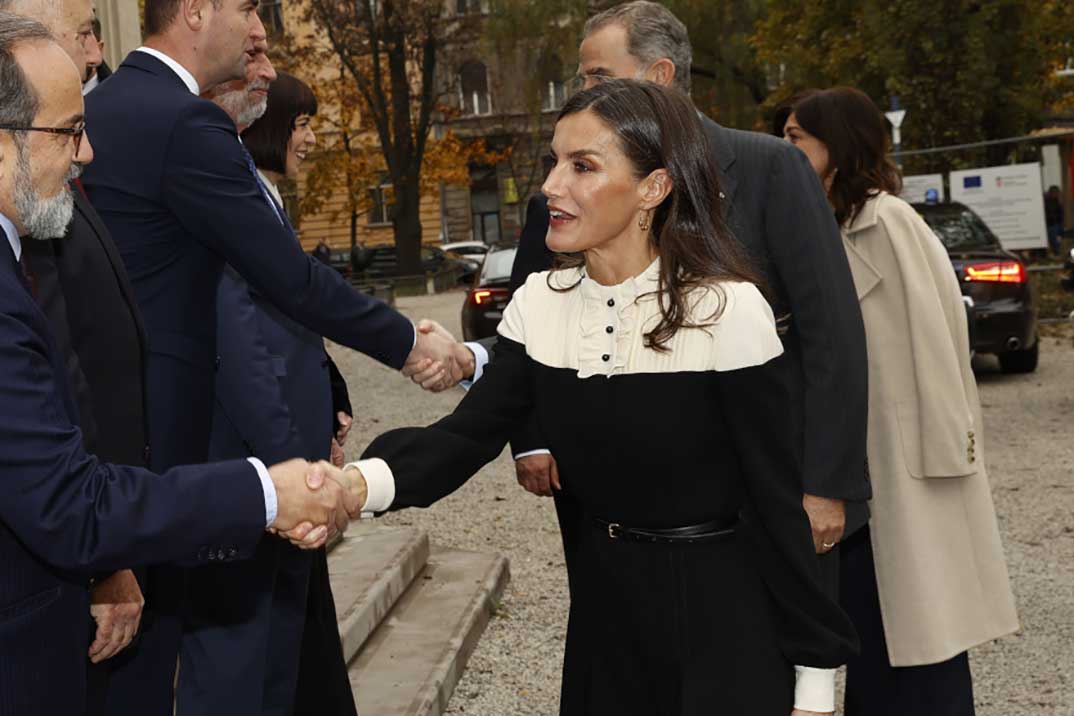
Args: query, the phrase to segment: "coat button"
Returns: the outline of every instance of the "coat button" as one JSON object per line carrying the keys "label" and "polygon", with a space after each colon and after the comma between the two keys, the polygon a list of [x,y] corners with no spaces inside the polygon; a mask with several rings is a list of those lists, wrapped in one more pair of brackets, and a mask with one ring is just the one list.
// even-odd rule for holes
{"label": "coat button", "polygon": [[151,459],[151,450],[150,446],[146,445],[143,452],[145,466],[149,466]]}
{"label": "coat button", "polygon": [[615,302],[614,299],[609,299],[607,302],[607,306],[609,307],[613,307],[615,306]]}
{"label": "coat button", "polygon": [[214,360],[214,369],[219,370],[221,363],[221,358],[218,354]]}
{"label": "coat button", "polygon": [[603,355],[602,356],[602,361],[607,362],[610,360],[610,356],[609,354],[605,354]]}
{"label": "coat button", "polygon": [[606,333],[611,334],[614,332],[614,328],[611,326],[607,326],[606,329]]}

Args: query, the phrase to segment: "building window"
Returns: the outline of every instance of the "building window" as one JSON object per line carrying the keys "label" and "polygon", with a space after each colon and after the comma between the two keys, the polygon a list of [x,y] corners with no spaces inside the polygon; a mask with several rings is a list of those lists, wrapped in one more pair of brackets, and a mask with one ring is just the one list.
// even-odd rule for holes
{"label": "building window", "polygon": [[282,0],[261,0],[258,8],[258,12],[267,34],[270,36],[281,36],[284,32],[284,21],[282,7]]}
{"label": "building window", "polygon": [[378,186],[370,189],[371,208],[368,217],[368,225],[382,225],[391,223],[394,206],[392,185],[386,181]]}
{"label": "building window", "polygon": [[560,109],[565,104],[567,97],[567,85],[563,78],[564,73],[562,63],[556,55],[546,55],[539,60],[538,69],[539,75],[542,81],[542,94],[541,105],[543,111],[552,111]]}
{"label": "building window", "polygon": [[495,167],[482,167],[473,169],[471,176],[471,204],[473,240],[484,241],[488,246],[496,243],[501,239],[499,189]]}
{"label": "building window", "polygon": [[460,68],[460,102],[463,115],[487,115],[491,113],[491,103],[489,94],[487,70],[484,64],[478,61],[469,61]]}

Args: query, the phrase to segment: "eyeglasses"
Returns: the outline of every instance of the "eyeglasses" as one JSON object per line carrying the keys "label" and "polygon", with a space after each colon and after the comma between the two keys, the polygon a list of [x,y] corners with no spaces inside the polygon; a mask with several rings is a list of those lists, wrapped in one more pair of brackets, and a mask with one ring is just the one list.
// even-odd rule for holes
{"label": "eyeglasses", "polygon": [[69,136],[74,138],[75,154],[78,154],[83,136],[85,132],[85,122],[81,122],[73,127],[41,127],[0,125],[0,130],[17,131],[31,131],[42,132],[52,134]]}

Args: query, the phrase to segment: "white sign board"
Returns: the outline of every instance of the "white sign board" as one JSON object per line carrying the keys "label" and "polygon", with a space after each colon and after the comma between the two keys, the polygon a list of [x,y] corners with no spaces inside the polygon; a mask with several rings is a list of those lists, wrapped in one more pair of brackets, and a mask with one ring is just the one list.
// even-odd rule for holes
{"label": "white sign board", "polygon": [[926,193],[930,190],[935,190],[938,201],[942,201],[944,197],[943,174],[927,174],[925,175],[909,175],[903,177],[903,188],[899,195],[905,201],[911,203],[922,203],[926,201]]}
{"label": "white sign board", "polygon": [[1047,248],[1047,241],[1041,180],[1041,167],[1039,163],[1030,163],[951,172],[950,177],[950,197],[952,201],[966,204],[980,216],[1008,250]]}

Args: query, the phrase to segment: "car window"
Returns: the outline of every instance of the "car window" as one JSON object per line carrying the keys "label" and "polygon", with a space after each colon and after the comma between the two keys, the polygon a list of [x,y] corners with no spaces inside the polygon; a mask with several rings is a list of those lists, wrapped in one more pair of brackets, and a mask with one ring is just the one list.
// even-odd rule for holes
{"label": "car window", "polygon": [[968,209],[960,207],[954,207],[944,210],[930,210],[921,212],[924,219],[949,251],[983,250],[993,250],[1000,247],[998,239],[975,213]]}
{"label": "car window", "polygon": [[502,280],[510,277],[517,248],[510,248],[504,250],[492,251],[487,254],[482,267],[481,276],[481,281],[483,282]]}
{"label": "car window", "polygon": [[463,255],[481,255],[486,253],[487,249],[483,247],[469,246],[462,246],[451,250],[455,253]]}

